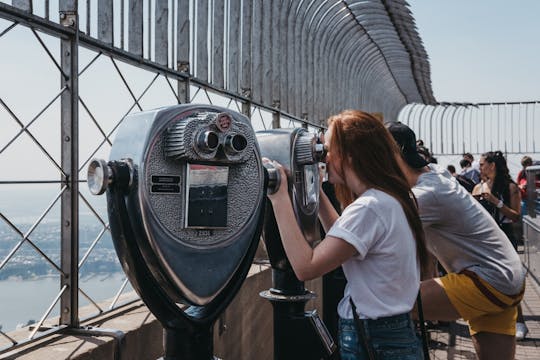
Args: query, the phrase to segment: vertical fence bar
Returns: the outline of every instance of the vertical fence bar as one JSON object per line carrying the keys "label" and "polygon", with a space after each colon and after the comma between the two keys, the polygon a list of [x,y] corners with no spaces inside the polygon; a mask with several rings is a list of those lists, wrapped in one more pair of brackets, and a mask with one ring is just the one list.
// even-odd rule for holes
{"label": "vertical fence bar", "polygon": [[[60,324],[75,326],[79,326],[78,307],[78,249],[79,245],[78,200],[78,104],[78,36],[76,32],[76,35],[61,39],[61,52],[60,56],[62,71],[68,77],[61,77],[61,87],[67,87],[68,91],[62,92],[61,99],[61,166],[64,174],[61,181],[69,187],[61,196],[61,268],[63,273],[61,277],[61,287],[68,286],[68,291],[62,293],[60,300]],[[59,8],[60,18],[64,20],[61,24],[78,29],[77,9],[75,0],[61,0]]]}
{"label": "vertical fence bar", "polygon": [[532,116],[532,129],[533,139],[532,137],[533,152],[536,153],[535,140],[536,136],[534,128],[535,122],[536,108],[537,104],[536,101],[533,105]]}
{"label": "vertical fence bar", "polygon": [[128,50],[129,52],[142,57],[143,55],[143,0],[130,0],[128,18],[129,16],[128,29],[129,27],[128,36]]}
{"label": "vertical fence bar", "polygon": [[113,45],[113,31],[114,27],[113,18],[113,4],[112,0],[99,0],[98,3],[98,39],[110,45]]}
{"label": "vertical fence bar", "polygon": [[407,116],[407,120],[406,125],[409,127],[411,127],[411,118],[410,120],[413,111],[417,106],[418,104],[415,103],[410,105],[410,109]]}
{"label": "vertical fence bar", "polygon": [[432,152],[434,152],[435,151],[433,147],[433,116],[436,111],[437,111],[438,107],[439,106],[435,105],[434,106],[429,118],[429,139],[430,143],[429,147]]}
{"label": "vertical fence bar", "polygon": [[475,114],[476,132],[476,137],[475,135],[476,141],[476,153],[478,153],[480,152],[479,147],[479,132],[480,134],[479,127],[479,122],[480,124],[479,117],[480,108],[478,105],[476,108]]}
{"label": "vertical fence bar", "polygon": [[169,14],[168,1],[155,1],[155,29],[154,34],[155,40],[154,42],[155,62],[161,65],[168,66],[168,51],[169,47],[168,40],[168,26]]}
{"label": "vertical fence bar", "polygon": [[271,61],[273,58],[272,54],[275,50],[272,48],[273,38],[278,33],[274,33],[271,26],[272,20],[272,1],[262,1],[262,35],[261,44],[262,66],[262,84],[261,95],[262,103],[269,106],[273,106],[272,85],[272,66]]}
{"label": "vertical fence bar", "polygon": [[444,154],[444,133],[443,128],[444,116],[446,112],[452,105],[445,105],[447,106],[443,109],[440,120],[440,144],[441,154]]}
{"label": "vertical fence bar", "polygon": [[281,117],[281,116],[280,112],[273,112],[272,115],[272,129],[276,129],[281,127],[280,121]]}
{"label": "vertical fence bar", "polygon": [[[423,105],[418,118],[418,128],[417,137],[418,139],[422,139],[424,142],[424,137],[421,135],[424,135],[422,131],[422,120],[424,116],[424,112],[428,107],[428,105]],[[425,133],[425,130],[424,131]]]}
{"label": "vertical fence bar", "polygon": [[[493,126],[490,126],[490,151],[492,151],[494,150],[493,143]],[[494,105],[492,104],[490,104],[490,114],[489,121],[492,122],[493,120],[493,109]]]}
{"label": "vertical fence bar", "polygon": [[528,152],[529,152],[528,141],[529,132],[528,125],[529,104],[525,104],[525,151]]}
{"label": "vertical fence bar", "polygon": [[262,16],[263,0],[252,0],[252,43],[251,45],[252,77],[251,96],[254,101],[258,102],[262,101],[261,91],[263,74],[262,61],[263,54],[262,37],[262,27],[263,21]]}
{"label": "vertical fence bar", "polygon": [[238,93],[239,91],[239,75],[240,53],[240,40],[241,36],[240,31],[241,18],[240,16],[241,10],[240,6],[241,2],[240,0],[229,0],[229,13],[228,45],[228,59],[227,63],[228,69],[228,89],[233,92]]}
{"label": "vertical fence bar", "polygon": [[299,63],[300,67],[299,72],[301,75],[301,82],[299,90],[300,94],[300,106],[299,110],[301,113],[303,118],[307,120],[313,120],[310,118],[313,114],[309,113],[308,98],[308,63],[312,61],[310,57],[308,44],[307,23],[306,19],[309,13],[310,7],[304,2],[301,9],[298,12],[298,17],[301,17],[300,23],[301,25],[299,37],[300,43],[300,59]]}
{"label": "vertical fence bar", "polygon": [[287,30],[287,61],[286,59],[287,67],[287,85],[288,87],[286,97],[287,95],[287,112],[291,114],[297,115],[295,106],[296,102],[295,100],[296,96],[295,88],[296,84],[295,64],[296,56],[295,47],[294,49],[295,41],[294,33],[295,31],[295,10],[292,2],[291,1],[287,14],[287,23],[288,21]]}
{"label": "vertical fence bar", "polygon": [[[467,115],[469,112],[469,105],[465,105],[465,107],[463,110],[461,118],[461,126],[462,124],[461,131],[462,140],[461,138],[462,145],[462,148],[465,149],[465,123]],[[460,142],[456,141],[456,148],[459,152],[459,143]],[[463,154],[466,151],[462,151]],[[458,130],[460,129],[455,129]]]}
{"label": "vertical fence bar", "polygon": [[249,99],[249,100],[242,103],[242,113],[251,119],[251,96],[252,76],[251,69],[252,65],[251,61],[252,37],[252,0],[243,0],[242,5],[242,42],[241,55],[242,59],[241,78],[241,90],[243,96]]}
{"label": "vertical fence bar", "polygon": [[302,50],[302,31],[301,22],[299,18],[298,11],[299,4],[295,3],[292,10],[294,22],[294,66],[293,70],[295,75],[294,78],[294,98],[293,96],[294,104],[294,114],[298,117],[303,118],[302,109],[302,84],[303,84],[301,63],[303,55]]}
{"label": "vertical fence bar", "polygon": [[197,48],[196,55],[196,72],[195,76],[199,79],[205,82],[209,82],[208,73],[208,0],[197,0],[196,35]]}
{"label": "vertical fence bar", "polygon": [[177,42],[176,46],[177,56],[177,70],[187,76],[185,77],[180,77],[178,80],[178,97],[180,103],[190,103],[190,83],[189,79],[190,69],[190,43],[189,0],[177,0]]}
{"label": "vertical fence bar", "polygon": [[[152,6],[152,2],[151,0],[147,0],[147,13],[148,15],[146,19],[146,28],[147,42],[147,46],[146,48],[148,52],[147,57],[148,59],[152,60],[155,60],[155,57],[152,59]],[[144,33],[144,24],[143,26],[143,35]]]}
{"label": "vertical fence bar", "polygon": [[411,119],[411,123],[410,128],[416,133],[414,134],[418,134],[418,129],[416,125],[416,124],[418,121],[418,117],[422,110],[424,106],[422,105],[424,104],[415,104],[417,105],[414,109],[414,114],[412,118]]}
{"label": "vertical fence bar", "polygon": [[86,3],[86,34],[89,36],[91,36],[91,3],[92,2],[88,1]]}
{"label": "vertical fence bar", "polygon": [[[517,106],[512,106],[513,110],[512,111],[512,125],[514,122],[518,123],[515,128],[514,135],[514,136],[517,135],[518,139],[520,134],[519,123],[519,119],[517,115],[516,114],[519,110],[519,104],[513,104]],[[512,150],[516,151],[516,149],[519,149],[519,144],[514,144],[513,148],[515,148]],[[516,119],[517,117],[517,121]]]}
{"label": "vertical fence bar", "polygon": [[[281,107],[280,85],[281,81],[281,64],[283,60],[281,59],[282,52],[281,48],[282,44],[281,37],[282,30],[281,29],[281,1],[272,1],[271,18],[272,21],[270,31],[272,32],[271,41],[271,62],[270,66],[271,76],[270,80],[271,92],[271,103],[273,107],[280,109]],[[279,125],[279,117],[277,120],[277,125]],[[274,118],[274,127],[275,128],[276,121]]]}
{"label": "vertical fence bar", "polygon": [[[514,130],[512,122],[512,112],[511,114],[512,105],[507,103],[505,105],[505,122],[509,125],[510,129],[510,138],[513,139],[513,134]],[[513,152],[513,140],[512,140],[509,145],[509,152]]]}
{"label": "vertical fence bar", "polygon": [[289,66],[289,47],[288,43],[289,39],[288,32],[289,34],[289,23],[288,16],[289,18],[290,5],[288,1],[283,0],[280,10],[280,17],[281,31],[279,31],[281,55],[279,71],[281,75],[280,90],[280,108],[288,112],[289,106],[289,74],[288,70]]}
{"label": "vertical fence bar", "polygon": [[[468,148],[471,153],[473,152],[472,147],[472,114],[474,107],[475,106],[471,106],[468,110],[469,119],[468,124],[469,122],[468,142]],[[463,146],[462,153],[466,153],[465,131],[465,123],[463,123]],[[465,122],[465,117],[464,120]]]}
{"label": "vertical fence bar", "polygon": [[32,13],[32,1],[30,0],[13,0],[12,2],[12,6],[24,11],[31,13]]}
{"label": "vertical fence bar", "polygon": [[486,142],[486,132],[487,134],[486,127],[486,108],[485,104],[482,108],[483,118],[483,127],[482,125],[483,132],[482,130],[483,138],[483,148],[485,149],[487,143]]}
{"label": "vertical fence bar", "polygon": [[316,81],[317,77],[315,70],[317,62],[316,56],[315,43],[319,38],[319,34],[315,33],[313,24],[314,20],[319,14],[320,7],[317,7],[312,17],[309,18],[307,31],[309,35],[308,44],[308,55],[311,60],[308,63],[308,111],[310,116],[313,123],[320,124],[320,118],[318,114],[316,109],[317,107],[314,100],[315,96]]}
{"label": "vertical fence bar", "polygon": [[505,125],[505,127],[503,130],[504,147],[504,151],[507,155],[508,151],[507,140],[507,136],[504,136],[504,134],[507,134],[507,128],[508,124],[507,117],[507,103],[503,104],[505,105],[499,105],[504,107],[502,107],[503,112],[503,116],[502,118]]}
{"label": "vertical fence bar", "polygon": [[212,37],[212,80],[211,82],[216,86],[220,88],[224,88],[224,64],[223,60],[224,56],[224,0],[218,0],[213,2],[212,31],[211,35]]}
{"label": "vertical fence bar", "polygon": [[[522,129],[521,122],[521,108],[522,106],[519,102],[518,107],[518,129],[520,130]],[[518,150],[521,154],[521,135],[522,131],[520,131],[520,133],[518,136]]]}
{"label": "vertical fence bar", "polygon": [[497,105],[497,144],[496,148],[499,149],[500,149],[501,146],[500,141],[500,105]]}
{"label": "vertical fence bar", "polygon": [[125,0],[121,0],[120,3],[120,47],[121,49],[125,49],[125,40],[124,35],[125,31],[124,26],[125,28]]}
{"label": "vertical fence bar", "polygon": [[328,113],[327,110],[327,105],[324,96],[324,92],[325,86],[322,84],[327,84],[328,78],[327,80],[328,74],[324,71],[326,67],[327,58],[325,55],[325,41],[327,34],[325,31],[324,25],[329,13],[325,12],[315,26],[315,31],[318,35],[319,39],[316,49],[316,62],[317,64],[316,69],[317,75],[315,93],[315,98],[318,104],[318,118],[321,120],[325,119]]}
{"label": "vertical fence bar", "polygon": [[170,23],[169,21],[170,28],[168,36],[170,36],[169,50],[170,64],[169,68],[175,69],[176,64],[175,59],[175,54],[176,39],[175,24],[176,26],[175,17],[177,14],[177,5],[175,0],[170,0]]}
{"label": "vertical fence bar", "polygon": [[450,143],[451,149],[451,154],[455,154],[454,141],[454,121],[456,113],[458,113],[460,107],[458,106],[457,105],[453,113],[452,114],[450,121],[450,129],[451,127],[450,135],[450,139],[451,145]]}
{"label": "vertical fence bar", "polygon": [[451,154],[455,154],[455,147],[454,140],[455,142],[454,128],[455,122],[454,124],[455,119],[455,115],[458,114],[462,107],[462,105],[455,105],[454,111],[453,111],[450,123],[451,129],[450,143],[451,150]]}
{"label": "vertical fence bar", "polygon": [[419,122],[419,118],[421,115],[424,108],[424,105],[419,103],[415,109],[414,115],[411,119],[411,124],[410,126],[412,130],[413,129],[418,139],[419,133],[419,125],[418,127]]}

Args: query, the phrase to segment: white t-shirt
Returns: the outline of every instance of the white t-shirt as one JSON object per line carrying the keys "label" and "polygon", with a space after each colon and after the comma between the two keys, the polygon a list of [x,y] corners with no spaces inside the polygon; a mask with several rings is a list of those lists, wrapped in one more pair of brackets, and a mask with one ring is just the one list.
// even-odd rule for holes
{"label": "white t-shirt", "polygon": [[399,202],[391,196],[379,190],[369,189],[346,208],[327,234],[342,239],[355,247],[358,254],[342,264],[347,283],[343,297],[338,306],[339,317],[353,319],[349,298],[352,297],[359,317],[373,319],[405,313],[411,310],[416,299],[419,290],[420,276],[419,264],[417,259],[415,239],[407,221],[405,214]]}

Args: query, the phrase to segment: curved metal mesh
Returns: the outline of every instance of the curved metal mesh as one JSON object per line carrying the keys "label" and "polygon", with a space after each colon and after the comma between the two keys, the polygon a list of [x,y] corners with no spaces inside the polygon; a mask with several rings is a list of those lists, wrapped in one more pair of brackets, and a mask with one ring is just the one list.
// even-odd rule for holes
{"label": "curved metal mesh", "polygon": [[[432,102],[427,58],[404,1],[285,0],[281,1],[233,0],[208,2],[204,0],[56,1],[0,0],[0,47],[3,57],[0,90],[0,165],[7,169],[0,178],[0,281],[15,281],[13,275],[23,279],[16,288],[6,283],[8,291],[0,291],[0,325],[21,308],[21,326],[32,325],[29,331],[12,334],[15,322],[0,328],[0,353],[64,327],[77,327],[79,323],[137,298],[122,273],[114,252],[107,220],[105,199],[91,196],[84,183],[87,164],[94,157],[107,158],[117,128],[127,114],[161,106],[188,102],[209,103],[227,107],[250,116],[255,129],[304,126],[316,132],[328,116],[345,108],[357,108],[384,113],[387,118],[395,118],[400,108],[412,101]],[[33,281],[28,290],[22,283]]]}

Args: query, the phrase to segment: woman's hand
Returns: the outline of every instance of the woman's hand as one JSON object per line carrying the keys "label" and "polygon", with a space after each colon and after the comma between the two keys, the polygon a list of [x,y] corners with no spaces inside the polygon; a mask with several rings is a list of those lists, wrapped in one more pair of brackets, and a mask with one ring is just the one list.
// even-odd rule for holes
{"label": "woman's hand", "polygon": [[481,193],[481,195],[483,199],[494,205],[496,205],[499,203],[499,199],[492,194],[491,192],[487,191]]}
{"label": "woman's hand", "polygon": [[273,203],[284,200],[289,198],[288,189],[288,185],[287,176],[283,166],[277,162],[271,160],[267,158],[262,158],[263,164],[270,163],[279,173],[280,182],[278,190],[275,193],[267,195],[270,201]]}

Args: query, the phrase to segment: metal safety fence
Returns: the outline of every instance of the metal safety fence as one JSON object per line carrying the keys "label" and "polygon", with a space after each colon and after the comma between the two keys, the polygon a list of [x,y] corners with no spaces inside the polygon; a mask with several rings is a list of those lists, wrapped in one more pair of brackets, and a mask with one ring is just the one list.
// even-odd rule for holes
{"label": "metal safety fence", "polygon": [[[396,117],[400,108],[411,102],[433,103],[427,58],[405,1],[361,1],[163,0],[36,1],[14,0],[0,2],[0,165],[4,169],[0,179],[0,354],[61,329],[78,327],[80,323],[137,299],[124,276],[110,275],[122,273],[111,242],[104,199],[91,197],[85,185],[87,164],[94,157],[107,158],[116,131],[126,115],[162,106],[190,102],[217,104],[248,115],[255,129],[303,126],[315,132],[329,115],[349,107],[382,113],[388,117]],[[30,333],[13,332],[16,323],[29,327]]]}
{"label": "metal safety fence", "polygon": [[490,150],[500,150],[507,154],[535,154],[540,152],[540,144],[535,140],[540,138],[540,101],[527,101],[525,102],[469,103],[439,103],[435,105],[415,104],[410,104],[403,108],[398,117],[399,121],[406,124],[414,130],[418,138],[424,141],[425,146],[429,147],[434,154],[457,155],[467,152],[479,154]]}

